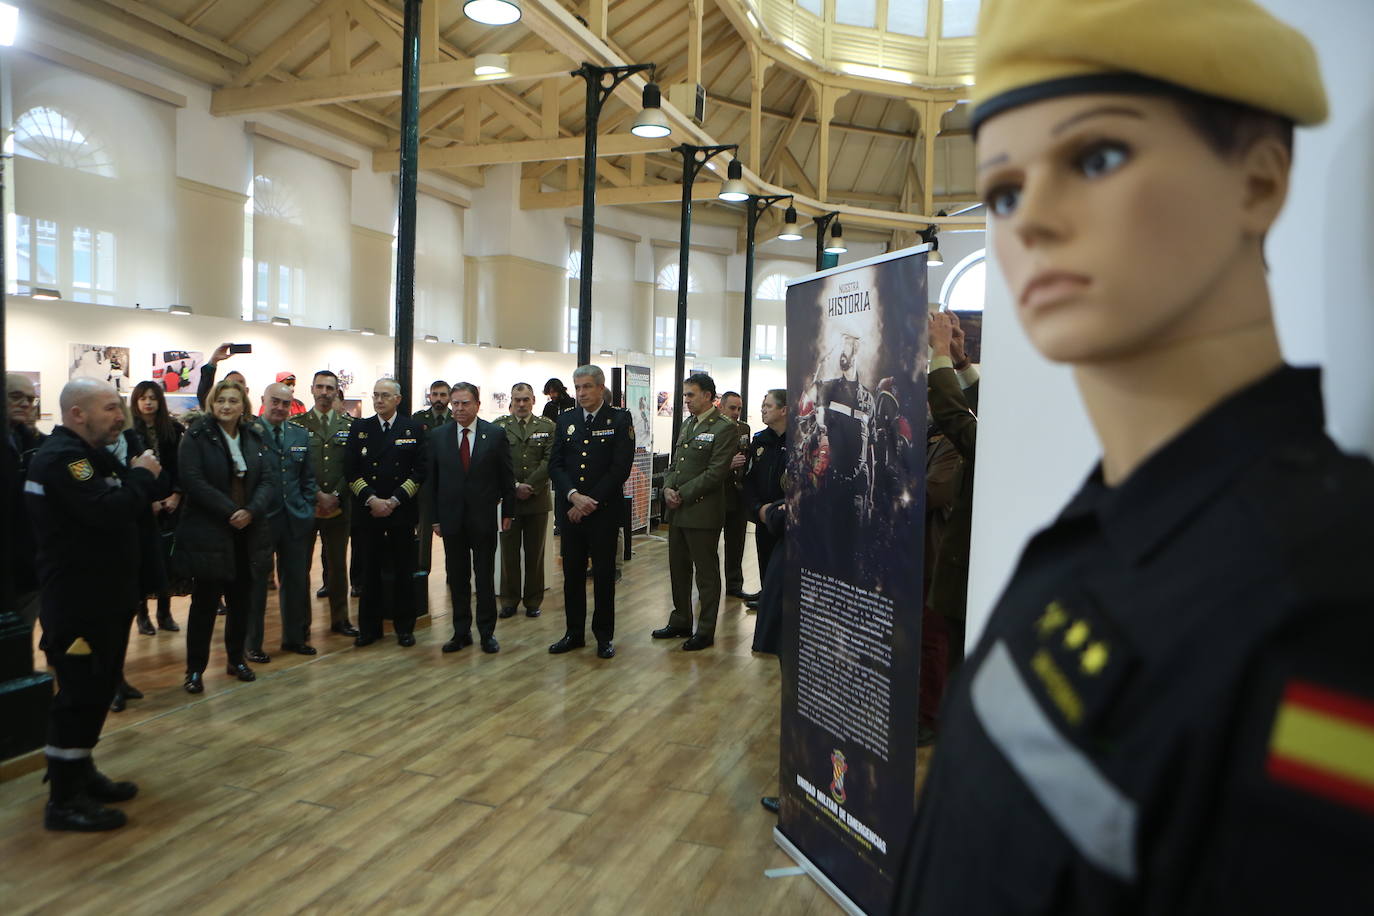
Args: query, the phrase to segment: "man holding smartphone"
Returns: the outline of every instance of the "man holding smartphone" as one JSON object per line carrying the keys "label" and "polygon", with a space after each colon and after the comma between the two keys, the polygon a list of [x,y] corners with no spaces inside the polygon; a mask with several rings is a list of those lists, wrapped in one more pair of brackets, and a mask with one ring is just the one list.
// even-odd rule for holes
{"label": "man holding smartphone", "polygon": [[[239,344],[224,342],[214,351],[210,359],[201,369],[201,375],[197,390],[197,398],[202,409],[206,409],[206,398],[214,386],[217,370],[217,364],[235,354],[252,352],[252,344]],[[226,379],[234,378],[242,385],[246,394],[251,395],[251,392],[242,373],[234,369],[225,375]]]}

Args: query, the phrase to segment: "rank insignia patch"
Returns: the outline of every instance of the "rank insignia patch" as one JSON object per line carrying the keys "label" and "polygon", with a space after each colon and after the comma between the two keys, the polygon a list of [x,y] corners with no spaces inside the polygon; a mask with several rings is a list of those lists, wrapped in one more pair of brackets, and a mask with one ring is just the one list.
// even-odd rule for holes
{"label": "rank insignia patch", "polygon": [[94,475],[94,471],[89,459],[81,458],[68,464],[68,469],[73,478],[79,481],[84,482],[92,479]]}
{"label": "rank insignia patch", "polygon": [[567,434],[572,436],[575,432],[575,424],[570,424],[567,428]]}

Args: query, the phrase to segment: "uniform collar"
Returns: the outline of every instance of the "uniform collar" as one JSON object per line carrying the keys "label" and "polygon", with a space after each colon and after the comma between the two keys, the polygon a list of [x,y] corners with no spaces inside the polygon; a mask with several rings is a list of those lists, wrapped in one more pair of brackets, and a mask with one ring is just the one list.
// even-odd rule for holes
{"label": "uniform collar", "polygon": [[699,424],[708,422],[718,411],[714,405],[700,415],[693,415],[692,419]]}
{"label": "uniform collar", "polygon": [[1107,539],[1128,561],[1140,562],[1174,532],[1220,495],[1233,478],[1289,443],[1301,450],[1301,444],[1324,436],[1324,410],[1318,369],[1301,369],[1285,366],[1219,403],[1138,467],[1124,482],[1114,488],[1104,485],[1100,461],[1059,518],[1060,523],[1094,516]]}

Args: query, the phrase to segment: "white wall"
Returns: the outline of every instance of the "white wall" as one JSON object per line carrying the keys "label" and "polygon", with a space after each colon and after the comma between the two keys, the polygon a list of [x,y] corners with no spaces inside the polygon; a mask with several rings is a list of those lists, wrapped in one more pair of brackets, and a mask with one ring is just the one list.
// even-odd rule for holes
{"label": "white wall", "polygon": [[[1374,454],[1374,308],[1374,210],[1374,93],[1374,55],[1368,54],[1368,36],[1374,33],[1374,5],[1365,0],[1329,0],[1318,13],[1304,0],[1260,0],[1278,16],[1300,28],[1317,48],[1331,105],[1332,119],[1320,128],[1299,130],[1288,206],[1270,238],[1271,285],[1284,352],[1291,363],[1324,365],[1330,431],[1346,449]],[[1029,536],[1049,522],[1077,488],[1100,453],[1067,369],[1048,364],[1032,350],[1019,329],[1007,291],[995,271],[990,275],[983,335],[983,377],[968,608],[968,644],[975,643]]]}

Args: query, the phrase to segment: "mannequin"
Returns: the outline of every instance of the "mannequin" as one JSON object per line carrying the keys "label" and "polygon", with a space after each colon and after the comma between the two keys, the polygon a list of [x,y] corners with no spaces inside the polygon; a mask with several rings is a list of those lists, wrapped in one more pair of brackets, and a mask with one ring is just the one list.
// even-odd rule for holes
{"label": "mannequin", "polygon": [[894,910],[903,913],[1298,913],[1320,899],[1323,912],[1374,912],[1374,892],[1359,851],[1374,843],[1374,762],[1358,750],[1374,738],[1374,579],[1367,558],[1374,543],[1374,465],[1340,452],[1325,433],[1318,372],[1284,365],[1273,321],[1262,246],[1287,194],[1293,127],[1325,119],[1325,98],[1311,46],[1249,0],[1118,0],[1114,2],[985,0],[980,21],[974,117],[979,192],[988,209],[994,244],[1024,332],[1045,358],[1070,365],[1102,447],[1102,462],[1055,522],[1031,540],[981,639],[950,690],[941,735],[906,852]]}

